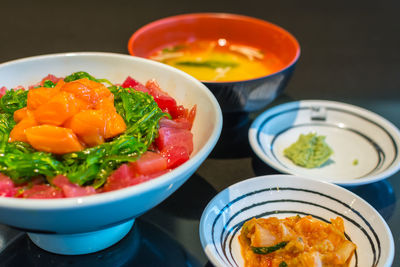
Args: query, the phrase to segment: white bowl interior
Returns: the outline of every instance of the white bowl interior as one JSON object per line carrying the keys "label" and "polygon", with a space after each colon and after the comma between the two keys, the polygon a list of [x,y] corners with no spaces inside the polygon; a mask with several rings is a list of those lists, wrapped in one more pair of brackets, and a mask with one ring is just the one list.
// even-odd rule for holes
{"label": "white bowl interior", "polygon": [[[278,106],[266,111],[257,118],[250,128],[249,133],[250,144],[255,152],[261,159],[272,167],[282,172],[305,177],[326,181],[342,185],[359,185],[374,182],[385,178],[400,170],[400,157],[399,153],[400,143],[400,132],[393,124],[381,117],[367,110],[351,105],[332,101],[304,100],[289,103]],[[296,141],[301,134],[307,134],[311,132],[326,136],[326,143],[333,149],[333,153],[328,162],[317,168],[308,169],[296,165],[284,156],[283,150]]]}
{"label": "white bowl interior", "polygon": [[349,239],[357,245],[357,250],[352,259],[350,266],[390,266],[394,256],[394,241],[389,228],[386,223],[376,210],[363,200],[349,191],[336,185],[290,175],[272,175],[258,177],[240,182],[229,187],[217,195],[208,205],[202,215],[200,225],[200,236],[203,248],[212,263],[216,266],[245,266],[240,250],[238,238],[242,224],[253,217],[266,217],[273,216],[281,218],[297,215],[311,215],[319,219],[329,222],[331,218],[339,216],[344,219],[345,227],[345,233]]}

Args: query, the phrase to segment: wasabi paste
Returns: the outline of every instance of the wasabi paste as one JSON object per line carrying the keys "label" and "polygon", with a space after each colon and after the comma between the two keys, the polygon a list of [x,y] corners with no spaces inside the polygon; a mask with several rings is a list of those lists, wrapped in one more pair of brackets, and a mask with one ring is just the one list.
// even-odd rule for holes
{"label": "wasabi paste", "polygon": [[284,150],[284,155],[288,158],[295,164],[302,167],[309,168],[315,168],[320,166],[326,162],[332,154],[333,150],[326,144],[325,140],[325,136],[319,136],[315,133],[310,133],[306,135],[301,134],[296,142],[291,145]]}

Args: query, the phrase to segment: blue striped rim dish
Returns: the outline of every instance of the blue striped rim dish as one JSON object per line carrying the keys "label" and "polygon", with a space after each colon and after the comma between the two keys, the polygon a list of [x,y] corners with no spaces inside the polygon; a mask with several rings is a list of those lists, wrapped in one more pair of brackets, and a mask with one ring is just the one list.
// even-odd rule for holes
{"label": "blue striped rim dish", "polygon": [[244,222],[254,217],[261,217],[276,216],[281,218],[296,215],[311,215],[318,219],[329,222],[329,219],[339,216],[344,219],[347,238],[357,245],[357,250],[351,261],[350,267],[390,266],[394,256],[394,247],[393,238],[389,228],[377,211],[363,200],[346,189],[327,183],[289,175],[269,175],[246,180],[231,186],[220,193],[209,203],[202,216],[200,224],[200,236],[203,248],[212,263],[217,266],[230,266],[235,267],[244,266],[237,237]]}
{"label": "blue striped rim dish", "polygon": [[[339,102],[318,100],[305,100],[279,105],[267,110],[257,117],[249,129],[249,138],[250,144],[257,156],[267,164],[281,172],[311,178],[318,179],[342,185],[359,185],[378,181],[396,173],[400,168],[400,131],[391,123],[379,115],[359,107]],[[312,132],[326,136],[326,140],[334,152],[329,163],[318,168],[308,169],[297,166],[283,155],[283,150],[295,141],[300,134],[305,134]],[[356,160],[358,164],[351,164]]]}

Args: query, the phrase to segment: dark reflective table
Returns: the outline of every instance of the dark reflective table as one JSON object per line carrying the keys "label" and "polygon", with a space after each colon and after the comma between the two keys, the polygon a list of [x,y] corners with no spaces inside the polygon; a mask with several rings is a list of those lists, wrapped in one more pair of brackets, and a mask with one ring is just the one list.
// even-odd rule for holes
{"label": "dark reflective table", "polygon": [[[297,37],[302,48],[302,53],[295,72],[284,93],[266,108],[285,102],[306,99],[320,99],[346,102],[368,109],[384,117],[400,128],[400,25],[399,20],[400,2],[392,0],[377,1],[367,0],[344,1],[292,0],[285,1],[253,0],[233,2],[204,0],[200,1],[169,0],[135,1],[118,0],[76,1],[54,1],[2,0],[0,4],[0,63],[19,58],[50,53],[80,51],[101,51],[127,54],[126,44],[131,34],[140,27],[154,20],[176,14],[194,12],[229,12],[253,16],[273,22],[287,29]],[[0,266],[207,266],[211,266],[202,249],[198,233],[199,221],[203,210],[212,197],[231,184],[255,176],[279,173],[259,160],[249,146],[247,132],[251,123],[260,112],[250,114],[224,114],[224,128],[220,139],[212,153],[189,180],[168,199],[136,220],[134,227],[126,237],[114,246],[94,254],[78,256],[62,256],[49,253],[37,248],[23,233],[0,224]],[[365,199],[379,212],[389,225],[395,241],[395,257],[393,266],[400,266],[400,172],[380,182],[348,189]]]}
{"label": "dark reflective table", "polygon": [[25,234],[19,234],[7,247],[3,252],[0,257],[1,266],[76,266],[161,266],[201,266],[198,260],[192,256],[173,238],[158,227],[148,222],[142,220],[138,220],[135,225],[125,238],[115,245],[101,252],[87,255],[71,256],[66,256],[58,255],[46,252],[34,245]]}

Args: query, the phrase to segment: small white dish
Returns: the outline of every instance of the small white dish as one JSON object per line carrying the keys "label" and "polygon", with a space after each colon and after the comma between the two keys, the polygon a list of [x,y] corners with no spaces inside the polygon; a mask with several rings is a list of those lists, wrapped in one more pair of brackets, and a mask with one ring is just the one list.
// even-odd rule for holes
{"label": "small white dish", "polygon": [[[400,158],[399,154],[400,142],[400,131],[391,123],[382,117],[370,111],[356,106],[338,102],[317,100],[304,100],[280,105],[267,110],[257,117],[249,129],[249,141],[252,148],[258,157],[272,167],[281,172],[325,181],[346,186],[360,185],[378,181],[396,173],[400,167]],[[284,156],[283,150],[295,142],[301,134],[307,134],[311,132],[326,136],[325,142],[332,148],[334,153],[326,163],[317,168],[309,169],[295,165],[292,161]]]}
{"label": "small white dish", "polygon": [[351,260],[349,267],[371,266],[382,267],[390,267],[394,258],[394,242],[392,234],[387,224],[377,211],[365,201],[353,193],[341,187],[329,183],[291,175],[270,175],[251,178],[235,184],[225,189],[212,199],[203,212],[200,223],[200,239],[205,252],[212,264],[218,267],[243,267],[244,263],[241,253],[238,238],[243,223],[252,218],[275,216],[281,218],[297,215],[310,215],[318,219],[327,221],[338,216],[343,217],[345,228],[345,233],[349,239],[357,245],[357,249]]}

